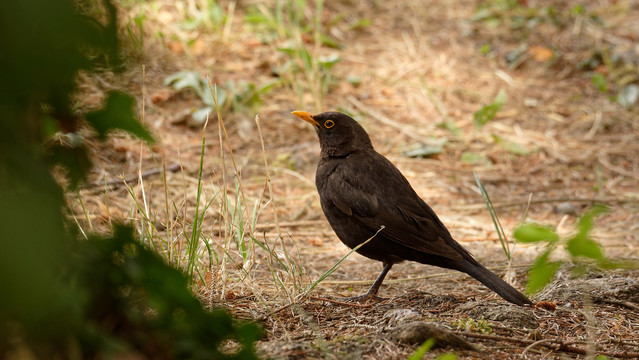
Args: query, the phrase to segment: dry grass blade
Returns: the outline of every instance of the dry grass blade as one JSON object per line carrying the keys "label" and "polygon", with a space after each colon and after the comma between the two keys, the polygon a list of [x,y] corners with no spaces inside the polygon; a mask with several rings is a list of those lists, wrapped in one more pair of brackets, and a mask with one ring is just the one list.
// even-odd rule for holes
{"label": "dry grass blade", "polygon": [[[318,147],[315,134],[285,116],[292,108],[312,106],[316,112],[335,110],[350,113],[366,127],[377,150],[391,159],[469,251],[491,269],[503,269],[502,250],[514,264],[530,264],[538,254],[538,245],[508,243],[506,235],[524,220],[558,225],[558,232],[568,231],[591,203],[610,203],[612,211],[592,231],[611,259],[638,259],[639,126],[635,107],[625,109],[615,100],[624,84],[637,84],[630,48],[639,13],[631,1],[541,2],[522,1],[380,2],[272,1],[247,3],[206,1],[174,2],[153,0],[146,2],[122,2],[125,23],[140,19],[145,67],[130,73],[97,79],[85,78],[78,110],[93,108],[108,88],[130,87],[143,93],[139,102],[143,122],[157,134],[160,144],[149,147],[118,133],[112,137],[113,149],[98,148],[89,188],[80,188],[81,200],[70,194],[68,204],[82,233],[125,219],[135,224],[144,242],[177,267],[186,268],[195,224],[201,228],[193,263],[193,288],[210,307],[222,305],[244,319],[260,319],[267,333],[257,347],[263,358],[356,358],[407,359],[415,348],[394,342],[384,336],[393,323],[384,316],[406,309],[417,309],[416,320],[451,324],[463,317],[474,317],[478,306],[513,314],[497,297],[464,275],[407,262],[394,266],[388,285],[395,296],[388,302],[346,308],[310,298],[343,293],[352,287],[370,285],[369,276],[379,265],[360,256],[349,256],[322,215],[313,179]],[[542,300],[556,303],[556,311],[527,307],[526,312],[534,321],[524,327],[494,319],[493,337],[475,338],[486,346],[482,353],[453,350],[462,358],[515,358],[524,351],[528,359],[583,356],[585,339],[595,345],[594,353],[623,359],[637,353],[639,326],[635,299],[637,270],[629,267],[598,276],[608,295],[593,300],[592,320],[585,319],[581,295],[564,301],[557,293]],[[200,95],[165,86],[162,80],[176,69],[196,74],[203,91],[220,102],[211,115],[202,165],[201,123],[194,127],[188,112],[204,103]],[[479,129],[473,125],[473,112],[492,101],[501,88],[508,92],[508,101],[494,118]],[[405,150],[434,139],[445,141],[442,151],[427,158],[406,158]],[[480,191],[490,190],[490,198],[477,202],[475,181],[466,181],[474,169],[481,177]],[[511,265],[517,284],[525,280],[527,266]],[[564,279],[559,290],[583,292],[571,279]],[[560,213],[560,202],[569,202],[574,213]],[[589,82],[603,80],[607,93]],[[208,82],[199,73],[214,72]],[[333,58],[335,66],[327,68],[324,61]],[[474,164],[463,154],[478,155]],[[436,357],[442,353],[436,348],[427,353]],[[539,50],[551,59],[534,57]],[[193,214],[200,196],[198,215]]]}
{"label": "dry grass blade", "polygon": [[383,224],[376,232],[375,234],[362,243],[352,249],[323,274],[304,291],[299,297],[301,298],[307,295],[318,285],[325,279],[331,275],[334,271],[338,269],[343,261],[353,253],[376,237],[378,233],[386,227]]}
{"label": "dry grass blade", "polygon": [[[268,188],[270,199],[269,201],[273,210],[274,221],[274,225],[276,229],[278,239],[280,243],[288,270],[287,272],[291,278],[291,284],[293,285],[290,292],[284,287],[283,287],[289,297],[290,301],[293,302],[296,297],[296,288],[297,282],[295,274],[295,266],[288,251],[287,247],[283,242],[283,240],[279,225],[279,221],[277,213],[277,205],[274,199],[274,194],[271,181],[269,166],[264,145],[263,135],[261,131],[259,113],[255,117],[255,121],[260,139],[264,164],[264,168],[266,173],[265,182],[265,188]],[[262,197],[264,197],[264,193],[262,193]]]}

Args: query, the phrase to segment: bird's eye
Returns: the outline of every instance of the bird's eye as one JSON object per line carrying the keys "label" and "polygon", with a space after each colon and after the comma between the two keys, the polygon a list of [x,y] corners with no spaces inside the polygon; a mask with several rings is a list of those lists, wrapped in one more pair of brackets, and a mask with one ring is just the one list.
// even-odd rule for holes
{"label": "bird's eye", "polygon": [[330,120],[326,120],[324,124],[325,127],[327,128],[331,128],[335,125],[334,121]]}

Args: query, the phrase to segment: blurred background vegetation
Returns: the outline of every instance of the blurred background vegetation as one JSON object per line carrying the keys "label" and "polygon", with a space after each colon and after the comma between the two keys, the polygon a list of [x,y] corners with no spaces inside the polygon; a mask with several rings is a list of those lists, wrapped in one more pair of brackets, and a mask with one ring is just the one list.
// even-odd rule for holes
{"label": "blurred background vegetation", "polygon": [[138,122],[132,96],[119,92],[110,92],[103,106],[85,114],[75,111],[73,101],[79,73],[118,72],[124,69],[119,46],[117,12],[112,2],[34,1],[4,2],[0,6],[0,65],[2,76],[0,88],[0,227],[3,236],[0,257],[0,358],[36,358],[49,359],[112,358],[124,356],[140,356],[144,358],[235,358],[246,359],[255,358],[252,345],[259,333],[256,325],[236,323],[222,310],[206,311],[192,293],[183,274],[166,264],[157,254],[139,243],[130,226],[114,225],[109,235],[81,237],[77,226],[69,222],[61,183],[69,191],[74,191],[80,182],[84,182],[91,165],[86,146],[81,139],[75,143],[47,142],[56,132],[73,133],[85,124],[93,128],[100,138],[115,130],[125,130],[145,141],[153,141],[152,135]]}
{"label": "blurred background vegetation", "polygon": [[[0,356],[18,358],[256,358],[254,347],[262,332],[247,320],[260,319],[279,352],[279,340],[313,333],[313,349],[324,355],[333,353],[327,334],[350,325],[325,306],[315,309],[308,295],[316,287],[338,296],[366,282],[353,281],[377,270],[352,261],[349,274],[338,268],[344,254],[321,215],[312,180],[317,146],[313,133],[288,117],[291,110],[323,111],[333,109],[353,114],[370,132],[377,149],[392,159],[469,245],[477,238],[499,240],[498,246],[476,245],[475,253],[520,267],[530,292],[540,291],[568,266],[580,273],[633,265],[609,260],[609,249],[619,258],[633,256],[629,246],[636,239],[637,119],[639,92],[639,58],[636,46],[637,2],[630,1],[476,0],[459,2],[278,0],[267,1],[165,0],[75,1],[26,0],[0,3],[0,289]],[[367,339],[371,353],[390,346]],[[431,278],[415,285],[423,288],[438,283]],[[400,358],[412,349],[393,348]],[[419,271],[406,265],[406,279]],[[609,248],[599,238],[618,243]],[[462,221],[445,212],[461,213]]]}

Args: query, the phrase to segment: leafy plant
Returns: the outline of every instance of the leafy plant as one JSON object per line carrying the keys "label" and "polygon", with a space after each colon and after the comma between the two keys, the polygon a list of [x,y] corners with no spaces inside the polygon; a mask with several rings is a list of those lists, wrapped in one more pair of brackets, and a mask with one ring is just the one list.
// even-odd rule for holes
{"label": "leafy plant", "polygon": [[208,82],[198,71],[192,70],[182,70],[166,77],[164,82],[165,86],[170,86],[178,91],[189,89],[195,92],[204,104],[204,106],[195,108],[191,114],[195,124],[201,125],[217,106],[215,100],[222,111],[226,110],[235,111],[244,111],[252,108],[261,103],[261,97],[273,89],[280,84],[280,80],[271,80],[257,86],[255,84],[244,81],[233,82],[229,81],[222,87],[216,86],[215,90],[217,94],[215,99],[209,88]]}
{"label": "leafy plant", "polygon": [[[406,360],[419,360],[423,359],[426,355],[434,346],[436,342],[434,338],[429,338],[416,349]],[[459,357],[452,353],[444,353],[435,358],[438,360],[455,360]]]}
{"label": "leafy plant", "polygon": [[424,142],[419,144],[404,152],[405,156],[414,158],[416,157],[425,158],[442,153],[444,147],[448,141],[446,138],[440,138],[430,137]]}
{"label": "leafy plant", "polygon": [[608,86],[607,81],[604,75],[599,73],[592,75],[591,81],[594,86],[601,92],[604,93],[608,91]]}
{"label": "leafy plant", "polygon": [[[472,21],[484,23],[487,27],[496,28],[500,26],[504,26],[512,30],[529,30],[534,28],[543,23],[548,23],[558,26],[562,26],[570,19],[579,16],[584,16],[585,12],[583,5],[576,5],[571,7],[551,5],[545,6],[537,6],[526,1],[512,0],[487,0],[478,5],[471,19]],[[594,17],[597,15],[590,15]]]}
{"label": "leafy plant", "polygon": [[500,90],[494,99],[492,103],[489,104],[482,107],[474,113],[473,117],[474,123],[477,128],[482,128],[485,124],[494,119],[499,110],[501,110],[507,99],[506,94],[504,90]]}
{"label": "leafy plant", "polygon": [[[249,8],[244,19],[246,23],[256,27],[256,32],[264,41],[269,42],[279,39],[279,40],[294,39],[299,35],[306,35],[317,36],[319,41],[318,45],[326,46],[340,50],[343,46],[320,29],[319,19],[316,15],[321,14],[324,4],[324,0],[314,0],[315,6],[313,17],[307,17],[305,13],[311,6],[307,0],[277,0],[273,7],[268,7],[262,4],[257,4]],[[367,26],[368,23],[363,19],[350,26],[354,29]],[[334,24],[341,18],[336,18],[328,22],[328,24]]]}
{"label": "leafy plant", "polygon": [[185,20],[181,25],[182,28],[186,30],[205,29],[220,29],[224,27],[228,21],[228,17],[221,5],[217,0],[203,0],[202,1],[189,3],[189,6],[186,7]]}
{"label": "leafy plant", "polygon": [[[545,243],[545,249],[537,258],[529,272],[529,278],[527,284],[527,292],[531,294],[539,291],[551,282],[557,271],[561,266],[569,262],[578,265],[573,269],[577,273],[581,273],[593,266],[606,269],[636,266],[631,263],[613,261],[605,257],[601,245],[594,240],[590,234],[593,228],[596,217],[607,212],[607,207],[601,206],[595,206],[581,216],[576,226],[575,233],[564,238],[560,237],[554,229],[543,225],[530,223],[519,226],[514,232],[514,237],[521,243]],[[564,248],[570,256],[570,260],[550,260],[551,255],[559,248]]]}
{"label": "leafy plant", "polygon": [[294,74],[299,74],[304,75],[304,79],[311,84],[311,91],[315,93],[320,98],[324,96],[335,82],[331,69],[342,59],[336,54],[324,57],[318,57],[312,56],[308,50],[300,44],[284,46],[277,49],[290,57],[290,61],[284,64],[280,69],[286,69],[286,71],[290,71]]}
{"label": "leafy plant", "polygon": [[237,82],[229,81],[224,85],[229,94],[228,100],[230,109],[234,111],[240,111],[253,110],[258,105],[262,104],[262,96],[263,96],[281,84],[281,81],[277,79],[273,79],[265,82],[259,85],[245,81],[239,81]]}
{"label": "leafy plant", "polygon": [[486,320],[482,317],[481,319],[477,320],[471,318],[463,317],[452,324],[458,328],[458,330],[462,330],[484,334],[488,334],[492,333],[492,329]]}
{"label": "leafy plant", "polygon": [[[301,103],[303,103],[303,92],[308,91],[312,94],[317,109],[322,108],[323,98],[330,88],[334,81],[331,70],[340,60],[339,55],[335,53],[328,55],[320,55],[322,48],[326,47],[340,50],[342,46],[328,35],[328,27],[338,22],[336,18],[326,24],[321,21],[324,13],[324,0],[314,0],[315,7],[310,6],[306,0],[277,0],[272,8],[259,4],[249,8],[245,20],[246,24],[255,28],[255,32],[261,35],[264,42],[273,44],[276,49],[287,56],[274,70],[286,85],[290,86],[298,93]],[[314,9],[309,15],[308,8]],[[366,26],[362,23],[356,26]]]}
{"label": "leafy plant", "polygon": [[581,61],[578,66],[579,69],[591,72],[591,83],[597,90],[605,94],[608,94],[610,99],[617,102],[626,109],[634,109],[639,102],[639,67],[619,54],[613,47],[605,47],[596,50],[587,58]]}
{"label": "leafy plant", "polygon": [[[116,353],[140,353],[152,358],[161,358],[238,359],[256,359],[252,345],[259,335],[259,330],[253,323],[238,324],[223,310],[206,311],[189,290],[186,277],[179,271],[170,267],[155,253],[135,241],[131,228],[115,226],[113,238],[91,237],[88,242],[80,244],[74,254],[76,260],[68,271],[75,286],[86,295],[79,303],[89,310],[84,317],[72,318],[72,324],[84,339],[99,342],[98,350]],[[234,340],[242,347],[236,352],[232,353],[222,347],[225,340]],[[116,330],[103,326],[105,322],[117,325]],[[86,352],[85,357],[95,357]]]}
{"label": "leafy plant", "polygon": [[[204,106],[198,107],[191,112],[192,119],[194,120],[195,124],[203,124],[207,117],[215,109],[215,100],[212,93],[209,89],[207,80],[201,76],[199,72],[194,70],[183,70],[170,75],[165,78],[164,85],[173,87],[175,90],[180,91],[187,89],[194,91],[203,102]],[[223,89],[217,88],[217,99],[220,105],[224,104],[228,95]]]}
{"label": "leafy plant", "polygon": [[421,360],[432,348],[435,344],[435,339],[431,338],[429,338],[423,343],[419,346],[411,356],[406,359],[408,360]]}
{"label": "leafy plant", "polygon": [[[124,130],[146,141],[154,140],[148,130],[139,124],[134,113],[135,98],[120,91],[106,94],[105,106],[80,115],[72,101],[77,85],[77,74],[81,71],[96,77],[100,68],[111,71],[120,69],[116,10],[111,1],[94,2],[67,0],[53,2],[40,0],[0,3],[0,46],[8,56],[0,56],[0,68],[7,69],[0,84],[0,184],[0,226],[2,230],[0,264],[0,357],[7,358],[102,358],[139,357],[158,358],[255,359],[253,344],[259,333],[254,325],[238,324],[227,314],[219,309],[208,313],[190,292],[184,275],[168,265],[155,253],[139,242],[130,227],[115,226],[109,236],[86,235],[83,239],[73,225],[68,223],[62,183],[72,192],[85,178],[91,166],[87,148],[82,142],[45,142],[53,132],[71,133],[85,125],[96,131],[99,139],[103,139],[113,130]],[[228,341],[234,342],[241,347],[235,352],[229,350]]]}
{"label": "leafy plant", "polygon": [[129,20],[126,25],[126,29],[129,43],[132,44],[135,49],[140,50],[144,47],[144,22],[146,18],[146,15],[142,13],[136,15],[133,19],[133,21]]}
{"label": "leafy plant", "polygon": [[533,153],[537,149],[530,149],[519,143],[503,139],[497,135],[493,134],[491,136],[496,143],[512,154],[517,155],[524,156]]}

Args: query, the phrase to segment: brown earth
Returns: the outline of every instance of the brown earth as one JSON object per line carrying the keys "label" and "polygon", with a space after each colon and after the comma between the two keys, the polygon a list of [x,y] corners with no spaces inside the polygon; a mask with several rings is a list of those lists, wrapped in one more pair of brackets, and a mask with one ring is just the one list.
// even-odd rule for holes
{"label": "brown earth", "polygon": [[[143,239],[173,264],[185,267],[187,244],[196,215],[198,177],[203,182],[198,211],[204,214],[198,239],[196,289],[207,306],[223,306],[241,319],[258,320],[267,332],[256,348],[264,358],[405,359],[434,332],[452,332],[467,341],[431,350],[428,356],[450,351],[463,359],[583,358],[596,353],[616,358],[639,357],[639,271],[589,272],[585,277],[573,278],[566,265],[553,283],[532,299],[557,304],[530,308],[511,306],[466,275],[412,263],[395,265],[379,294],[390,299],[379,303],[357,304],[340,302],[340,297],[363,293],[381,270],[381,265],[355,254],[347,257],[338,269],[309,293],[304,291],[349,252],[333,234],[322,214],[312,178],[320,148],[312,128],[289,113],[294,110],[349,112],[366,127],[377,150],[393,161],[447,225],[454,236],[483,263],[523,290],[527,269],[541,251],[539,246],[517,244],[513,251],[511,271],[506,271],[507,259],[473,177],[476,171],[491,197],[507,235],[524,219],[557,227],[560,234],[570,234],[579,215],[595,202],[610,205],[610,212],[596,219],[594,236],[612,259],[639,259],[639,127],[637,104],[626,109],[613,99],[625,85],[639,82],[639,4],[635,1],[584,1],[584,14],[558,1],[521,1],[510,7],[495,4],[482,14],[479,1],[351,1],[326,4],[318,18],[311,1],[301,14],[310,25],[317,19],[325,35],[344,47],[319,46],[314,31],[292,31],[287,21],[276,35],[245,21],[252,8],[272,9],[270,2],[220,2],[220,10],[229,16],[223,24],[204,21],[192,29],[184,26],[208,9],[205,1],[174,2],[154,1],[123,5],[123,37],[137,16],[144,14],[144,43],[129,47],[127,55],[135,64],[125,75],[83,79],[80,108],[94,107],[108,90],[123,88],[138,96],[144,123],[154,132],[158,143],[149,147],[123,134],[113,134],[105,145],[95,143],[94,185],[68,197],[83,230],[98,230],[115,220],[135,222]],[[222,121],[213,115],[205,129],[190,119],[191,111],[204,105],[197,95],[162,84],[167,75],[182,70],[195,70],[228,92],[229,82],[260,85],[272,80],[277,85],[254,102],[222,107]],[[325,73],[331,76],[328,92],[322,96],[319,67],[304,72],[301,60],[277,50],[291,43],[304,46],[314,58],[338,56],[340,61]],[[508,97],[502,109],[482,128],[473,125],[473,112],[492,102],[501,89]],[[426,158],[406,157],[407,150],[445,142],[441,152]],[[590,81],[596,73],[608,80],[608,89],[602,92]],[[202,173],[199,177],[203,136],[205,141]],[[441,124],[455,124],[456,135]],[[492,18],[472,21],[485,12]],[[259,114],[259,130],[253,119]],[[139,182],[138,170],[146,174]],[[121,175],[130,187],[121,185]]]}

